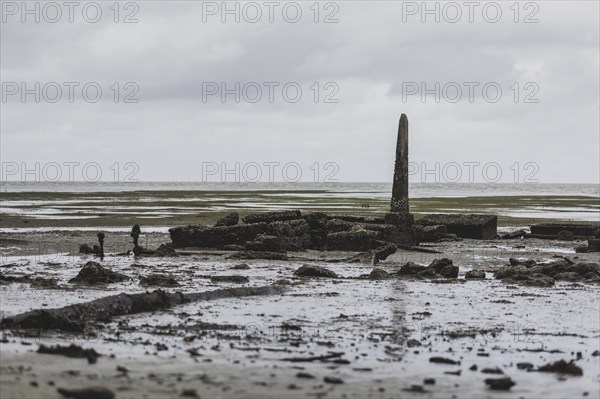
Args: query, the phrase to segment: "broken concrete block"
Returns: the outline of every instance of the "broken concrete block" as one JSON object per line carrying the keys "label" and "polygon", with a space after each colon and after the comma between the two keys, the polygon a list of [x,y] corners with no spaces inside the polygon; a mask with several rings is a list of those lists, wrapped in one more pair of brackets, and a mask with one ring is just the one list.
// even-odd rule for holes
{"label": "broken concrete block", "polygon": [[414,222],[422,226],[445,225],[447,229],[448,233],[454,234],[458,237],[462,238],[483,239],[491,239],[497,235],[497,216],[493,215],[467,214],[469,215],[457,214],[429,214]]}

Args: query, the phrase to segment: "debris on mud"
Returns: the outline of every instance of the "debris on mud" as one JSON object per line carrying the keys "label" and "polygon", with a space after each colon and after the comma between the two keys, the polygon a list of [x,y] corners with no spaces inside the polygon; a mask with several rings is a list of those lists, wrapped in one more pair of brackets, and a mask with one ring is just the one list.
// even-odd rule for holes
{"label": "debris on mud", "polygon": [[120,273],[112,271],[110,269],[102,267],[98,262],[88,261],[82,268],[76,277],[70,280],[69,283],[75,283],[91,285],[115,283],[124,281],[129,279],[128,277]]}
{"label": "debris on mud", "polygon": [[569,363],[561,359],[561,360],[538,367],[536,371],[545,372],[551,372],[570,375],[575,376],[583,376],[583,371],[580,367],[573,363],[572,359]]}
{"label": "debris on mud", "polygon": [[152,311],[168,308],[179,304],[197,301],[213,300],[226,298],[262,295],[276,295],[284,293],[288,289],[282,285],[231,288],[209,291],[183,294],[178,292],[170,293],[160,290],[138,294],[121,294],[100,298],[95,300],[54,309],[37,309],[0,320],[0,328],[31,328],[43,330],[49,330],[54,329],[72,332],[84,332],[88,322],[98,320],[106,320],[114,316]]}

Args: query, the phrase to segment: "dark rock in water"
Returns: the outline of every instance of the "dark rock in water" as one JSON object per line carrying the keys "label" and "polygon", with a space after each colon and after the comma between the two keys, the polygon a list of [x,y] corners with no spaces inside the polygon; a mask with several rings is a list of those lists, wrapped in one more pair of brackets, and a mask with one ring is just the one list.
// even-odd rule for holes
{"label": "dark rock in water", "polygon": [[326,268],[319,266],[306,264],[301,267],[294,272],[294,275],[298,276],[313,277],[337,278],[338,276],[337,274]]}
{"label": "dark rock in water", "polygon": [[447,229],[445,225],[427,225],[423,226],[423,233],[421,241],[424,242],[436,242],[445,237],[448,233]]}
{"label": "dark rock in water", "polygon": [[75,389],[57,388],[58,393],[59,393],[66,398],[81,399],[114,399],[116,395],[112,391],[104,387],[87,387],[89,388]]}
{"label": "dark rock in water", "polygon": [[507,377],[503,378],[489,378],[484,380],[485,384],[487,384],[491,390],[510,390],[510,388],[516,384],[511,378]]}
{"label": "dark rock in water", "polygon": [[413,275],[425,270],[427,268],[424,266],[418,265],[413,262],[407,262],[406,264],[402,266],[398,272],[399,275]]}
{"label": "dark rock in water", "polygon": [[451,266],[453,263],[453,261],[447,258],[443,258],[441,259],[435,259],[430,263],[429,268],[431,268],[435,270],[435,271],[439,273],[447,266]]}
{"label": "dark rock in water", "polygon": [[90,284],[88,285],[103,284],[121,282],[129,279],[128,277],[120,273],[114,272],[109,269],[103,267],[96,262],[88,261],[82,268],[76,277],[70,280],[69,283]]}
{"label": "dark rock in water", "polygon": [[497,235],[497,217],[494,215],[479,215],[473,214],[469,215],[459,214],[429,214],[418,220],[414,223],[423,226],[445,225],[448,233],[456,234],[459,238],[487,239],[491,239]]}
{"label": "dark rock in water", "polygon": [[255,251],[278,252],[282,252],[282,245],[280,237],[269,235],[263,234],[259,234],[254,241],[248,241],[245,245],[245,249],[249,251]]}
{"label": "dark rock in water", "polygon": [[230,256],[229,259],[239,259],[250,260],[254,259],[273,260],[278,260],[287,261],[289,256],[285,253],[279,252],[271,252],[249,251],[243,251]]}
{"label": "dark rock in water", "polygon": [[222,218],[218,219],[215,225],[215,227],[229,226],[233,226],[238,224],[239,220],[239,214],[235,212],[234,213],[230,213]]}
{"label": "dark rock in water", "polygon": [[451,265],[447,265],[440,270],[439,274],[446,278],[457,278],[459,273],[459,267],[457,266]]}
{"label": "dark rock in water", "polygon": [[151,274],[147,276],[140,278],[140,286],[152,286],[171,287],[175,287],[180,285],[175,278],[171,275],[159,274]]}
{"label": "dark rock in water", "polygon": [[242,218],[243,222],[247,224],[260,223],[270,223],[278,221],[288,221],[302,218],[301,212],[298,210],[286,210],[282,211],[267,212],[263,213],[250,214]]}
{"label": "dark rock in water", "polygon": [[211,277],[211,282],[214,283],[220,283],[227,282],[236,283],[240,284],[249,282],[249,278],[245,276],[235,275],[225,275],[223,276],[215,276]]}
{"label": "dark rock in water", "polygon": [[423,382],[426,385],[434,385],[436,382],[437,381],[433,378],[425,378]]}
{"label": "dark rock in water", "polygon": [[449,365],[460,365],[460,362],[448,358],[440,357],[431,357],[429,360],[430,363],[451,364]]}
{"label": "dark rock in water", "polygon": [[389,273],[388,273],[382,269],[378,268],[374,268],[369,275],[369,279],[374,280],[381,280],[390,278],[390,277]]}
{"label": "dark rock in water", "polygon": [[49,347],[42,344],[38,349],[37,353],[43,354],[47,354],[60,355],[72,358],[86,358],[90,364],[95,363],[97,358],[101,356],[93,349],[84,349],[80,346],[73,344],[69,346],[62,346],[58,345]]}
{"label": "dark rock in water", "polygon": [[543,223],[530,226],[532,235],[539,235],[551,237],[556,237],[562,230],[570,231],[575,236],[594,236],[597,230],[600,229],[600,224],[588,223]]}
{"label": "dark rock in water", "polygon": [[485,271],[479,270],[471,270],[465,274],[465,279],[484,279],[486,278],[486,274]]}
{"label": "dark rock in water", "polygon": [[535,371],[546,372],[551,372],[576,376],[582,376],[583,372],[581,368],[573,363],[573,360],[567,362],[564,360],[560,360],[553,363],[550,363],[540,367]]}
{"label": "dark rock in water", "polygon": [[573,241],[574,239],[574,233],[568,230],[562,230],[557,233],[557,240],[562,241]]}
{"label": "dark rock in water", "polygon": [[238,264],[231,267],[231,269],[236,270],[249,270],[250,268],[250,266],[249,265],[245,263],[240,263],[242,264]]}

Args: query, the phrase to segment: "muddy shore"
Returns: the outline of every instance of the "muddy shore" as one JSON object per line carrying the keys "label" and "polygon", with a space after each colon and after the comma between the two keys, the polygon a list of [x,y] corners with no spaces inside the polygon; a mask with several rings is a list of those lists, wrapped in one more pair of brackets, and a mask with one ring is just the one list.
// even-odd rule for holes
{"label": "muddy shore", "polygon": [[[407,261],[426,266],[434,259],[451,258],[459,268],[459,277],[451,281],[416,279],[359,280],[373,269],[370,264],[330,261],[347,257],[348,253],[309,251],[290,253],[287,261],[229,259],[229,251],[188,251],[176,258],[135,258],[131,256],[107,256],[101,264],[128,277],[124,282],[91,287],[68,283],[87,261],[97,259],[59,246],[94,241],[94,231],[2,233],[3,243],[12,240],[11,248],[3,247],[2,274],[56,279],[52,286],[15,282],[2,284],[2,318],[32,309],[54,308],[124,292],[133,293],[159,288],[172,292],[197,292],[229,287],[260,286],[286,280],[290,289],[281,295],[191,303],[156,312],[131,315],[98,322],[91,335],[46,331],[3,331],[0,374],[2,398],[63,398],[56,388],[71,389],[102,386],[120,398],[231,397],[423,397],[427,398],[532,397],[598,397],[600,376],[600,336],[599,285],[560,281],[548,288],[522,286],[493,279],[493,274],[513,257],[543,262],[564,257],[576,262],[599,262],[598,253],[574,254],[575,242],[529,239],[445,242],[427,245],[441,253],[420,253],[400,250],[377,266],[389,273],[397,273]],[[36,353],[41,345],[71,345],[94,349],[100,356],[94,364],[86,359]],[[583,371],[581,376],[534,371],[558,360],[572,361]],[[339,278],[306,278],[293,275],[305,263],[323,266],[338,274]],[[132,244],[126,232],[108,233],[106,253],[118,252]],[[147,287],[140,280],[152,274],[170,275],[177,281],[178,287]],[[491,390],[484,380],[508,377],[516,384],[507,391]],[[169,239],[166,232],[153,232],[142,237],[150,248]],[[212,276],[246,275],[248,283],[220,282]],[[465,280],[465,273],[474,269],[485,271],[485,280]],[[52,246],[62,248],[50,254]],[[235,267],[243,262],[248,268]]]}

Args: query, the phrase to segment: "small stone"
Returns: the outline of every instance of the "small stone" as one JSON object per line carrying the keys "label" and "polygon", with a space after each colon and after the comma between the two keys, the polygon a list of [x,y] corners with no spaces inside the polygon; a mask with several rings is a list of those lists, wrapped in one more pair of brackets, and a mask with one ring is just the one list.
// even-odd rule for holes
{"label": "small stone", "polygon": [[487,384],[491,390],[509,390],[512,386],[516,385],[514,381],[513,382],[511,378],[508,377],[504,378],[489,378],[484,380],[485,384]]}
{"label": "small stone", "polygon": [[324,382],[332,384],[344,384],[344,381],[341,379],[342,378],[326,376],[328,377],[324,377]]}

